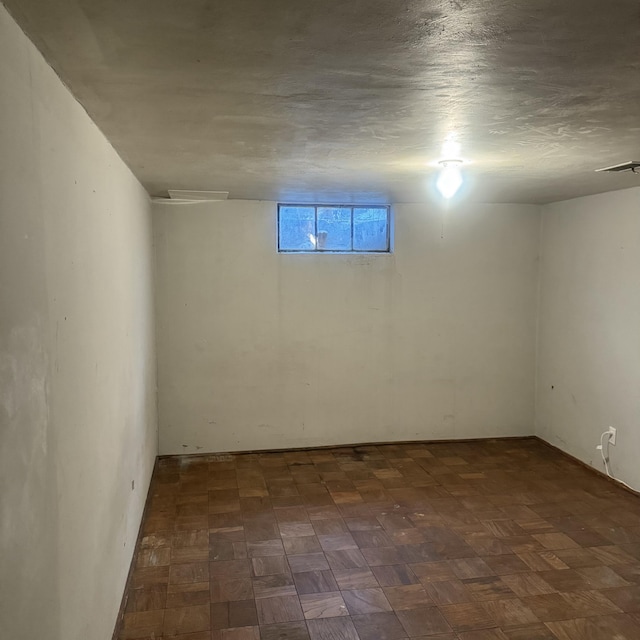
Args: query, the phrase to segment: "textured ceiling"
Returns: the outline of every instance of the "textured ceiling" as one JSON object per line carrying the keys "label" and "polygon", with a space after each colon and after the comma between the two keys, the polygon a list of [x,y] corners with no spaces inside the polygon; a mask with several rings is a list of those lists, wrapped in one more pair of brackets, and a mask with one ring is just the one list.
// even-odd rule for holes
{"label": "textured ceiling", "polygon": [[635,0],[250,0],[4,0],[7,7],[152,195],[164,194],[168,188],[230,191],[230,198],[327,201],[423,201],[429,199],[442,144],[446,136],[455,131],[462,146],[468,191],[475,199],[503,202],[546,202],[620,188],[640,186],[640,176],[595,174],[596,168],[640,157],[640,4]]}

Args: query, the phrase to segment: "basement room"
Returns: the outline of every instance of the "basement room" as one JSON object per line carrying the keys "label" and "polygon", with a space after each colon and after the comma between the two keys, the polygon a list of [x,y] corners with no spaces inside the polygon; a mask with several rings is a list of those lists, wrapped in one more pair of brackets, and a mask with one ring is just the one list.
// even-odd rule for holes
{"label": "basement room", "polygon": [[211,1],[0,0],[0,637],[4,640],[640,640],[640,7],[636,0],[406,0]]}

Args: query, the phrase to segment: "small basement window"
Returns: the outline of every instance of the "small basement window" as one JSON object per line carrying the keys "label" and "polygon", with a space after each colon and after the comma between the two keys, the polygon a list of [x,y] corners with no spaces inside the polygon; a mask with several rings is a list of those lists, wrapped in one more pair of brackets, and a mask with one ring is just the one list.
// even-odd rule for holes
{"label": "small basement window", "polygon": [[313,205],[278,204],[278,252],[291,253],[327,252],[332,253],[390,253],[390,210],[389,206]]}

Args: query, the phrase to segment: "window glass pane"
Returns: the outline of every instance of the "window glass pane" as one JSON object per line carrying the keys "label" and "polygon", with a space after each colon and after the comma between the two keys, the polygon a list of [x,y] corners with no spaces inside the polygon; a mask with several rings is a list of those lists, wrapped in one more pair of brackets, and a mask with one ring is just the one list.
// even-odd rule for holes
{"label": "window glass pane", "polygon": [[281,206],[279,209],[279,251],[313,251],[315,247],[315,207],[288,206]]}
{"label": "window glass pane", "polygon": [[357,207],[353,209],[353,249],[357,251],[388,251],[388,209],[385,207]]}
{"label": "window glass pane", "polygon": [[317,212],[317,230],[318,234],[317,243],[318,250],[337,251],[351,251],[351,207],[318,207]]}

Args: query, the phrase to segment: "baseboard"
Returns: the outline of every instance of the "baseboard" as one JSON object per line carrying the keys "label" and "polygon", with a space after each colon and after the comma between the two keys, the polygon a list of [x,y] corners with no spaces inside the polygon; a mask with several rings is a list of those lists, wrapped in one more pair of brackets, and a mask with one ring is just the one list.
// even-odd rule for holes
{"label": "baseboard", "polygon": [[118,640],[130,593],[130,588],[134,571],[136,565],[141,542],[143,535],[143,529],[151,498],[151,490],[158,462],[158,457],[156,457],[150,480],[144,507],[135,543],[134,550],[127,577],[125,584],[121,602],[114,628],[112,640]]}
{"label": "baseboard", "polygon": [[640,491],[632,489],[614,478],[612,478],[605,473],[597,469],[585,462],[536,435],[534,438],[544,445],[552,449],[556,452],[567,458],[618,487],[640,498]]}
{"label": "baseboard", "polygon": [[282,448],[247,450],[219,451],[202,452],[183,454],[179,453],[175,454],[167,454],[159,455],[157,459],[164,459],[176,457],[203,457],[215,455],[236,455],[249,454],[299,452],[319,450],[376,446],[387,446],[421,444],[431,445],[438,444],[448,444],[501,441],[513,441],[539,439],[538,436],[531,435],[527,436],[503,436],[489,437],[467,438],[462,439],[458,438],[426,440],[423,439],[417,440],[345,443],[288,448]]}

